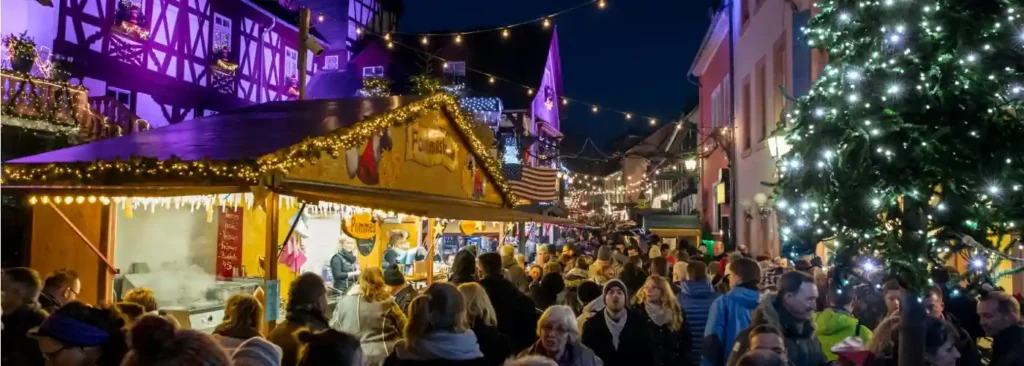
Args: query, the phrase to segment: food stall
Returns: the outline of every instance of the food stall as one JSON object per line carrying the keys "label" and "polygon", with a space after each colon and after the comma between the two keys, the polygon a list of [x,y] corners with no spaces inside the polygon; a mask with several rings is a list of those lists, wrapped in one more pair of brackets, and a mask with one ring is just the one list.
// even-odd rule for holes
{"label": "food stall", "polygon": [[[357,240],[360,268],[380,266],[387,248],[397,243],[408,248],[425,247],[431,251],[451,220],[485,220],[507,222],[560,220],[514,210],[516,198],[507,187],[496,159],[473,133],[471,120],[452,97],[441,94],[427,97],[397,97],[279,102],[267,103],[140,133],[86,144],[10,161],[3,168],[3,188],[20,193],[33,205],[30,264],[42,273],[61,268],[76,269],[82,280],[81,300],[91,303],[117,301],[129,288],[143,286],[153,289],[162,308],[180,312],[185,326],[206,330],[221,321],[225,297],[260,287],[266,292],[268,322],[283,317],[279,300],[286,298],[287,284],[300,272],[322,272],[343,237]],[[409,279],[429,281],[437,275],[433,259],[411,266]]]}

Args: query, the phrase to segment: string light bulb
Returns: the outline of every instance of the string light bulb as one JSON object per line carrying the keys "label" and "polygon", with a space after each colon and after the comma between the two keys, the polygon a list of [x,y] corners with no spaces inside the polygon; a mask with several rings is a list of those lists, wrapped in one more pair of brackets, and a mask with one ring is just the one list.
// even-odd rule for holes
{"label": "string light bulb", "polygon": [[384,35],[384,39],[387,41],[391,41],[391,37],[390,33],[388,33]]}
{"label": "string light bulb", "polygon": [[357,35],[362,35],[363,31],[362,33],[362,28],[360,27],[356,27],[355,31]]}
{"label": "string light bulb", "polygon": [[529,95],[533,95],[533,90],[532,88],[528,88],[527,90],[527,94]]}
{"label": "string light bulb", "polygon": [[626,113],[625,117],[627,120],[631,120],[632,116],[632,114],[630,113]]}
{"label": "string light bulb", "polygon": [[[323,23],[325,19],[325,17],[323,13],[318,13],[317,18],[318,22]],[[357,29],[357,34],[358,32],[358,27]]]}
{"label": "string light bulb", "polygon": [[592,105],[592,111],[593,113],[597,113],[598,112],[598,108],[595,104],[593,107]]}
{"label": "string light bulb", "polygon": [[489,83],[494,84],[494,78],[492,75],[491,78],[486,81]]}
{"label": "string light bulb", "polygon": [[649,121],[649,123],[652,127],[653,126],[657,124],[657,120],[653,118],[652,117]]}
{"label": "string light bulb", "polygon": [[606,6],[607,5],[605,0],[599,0],[598,3],[599,10],[600,9],[604,9]]}
{"label": "string light bulb", "polygon": [[456,35],[455,38],[455,43],[457,44],[461,44],[462,40],[461,35]]}
{"label": "string light bulb", "polygon": [[444,62],[443,64],[443,68],[446,69],[450,66],[449,65],[448,62]]}
{"label": "string light bulb", "polygon": [[387,44],[387,48],[389,49],[393,49],[393,42],[390,42],[390,40]]}
{"label": "string light bulb", "polygon": [[568,102],[567,98],[562,98],[562,103],[563,105],[567,105],[568,103]]}
{"label": "string light bulb", "polygon": [[542,23],[544,28],[549,28],[551,24],[549,19],[545,18]]}
{"label": "string light bulb", "polygon": [[507,28],[502,30],[502,37],[505,38],[509,38],[510,34],[509,30]]}

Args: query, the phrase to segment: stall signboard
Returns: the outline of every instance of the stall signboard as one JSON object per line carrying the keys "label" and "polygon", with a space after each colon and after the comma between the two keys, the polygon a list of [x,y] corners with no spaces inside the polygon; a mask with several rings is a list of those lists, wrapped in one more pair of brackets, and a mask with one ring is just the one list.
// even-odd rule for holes
{"label": "stall signboard", "polygon": [[359,213],[343,221],[343,230],[345,234],[350,236],[356,240],[357,247],[359,251],[363,256],[367,256],[372,253],[375,245],[377,226],[370,213]]}
{"label": "stall signboard", "polygon": [[481,225],[476,221],[466,220],[462,220],[459,225],[460,230],[463,235],[472,236],[477,232],[477,227]]}
{"label": "stall signboard", "polygon": [[243,212],[229,209],[220,211],[218,215],[217,238],[216,275],[220,278],[231,278],[240,276],[243,240]]}
{"label": "stall signboard", "polygon": [[420,123],[409,124],[406,138],[407,146],[406,151],[407,159],[421,164],[425,166],[442,166],[453,172],[458,166],[458,155],[461,145],[457,143],[453,137],[453,132],[447,128],[447,122],[439,118],[429,118]]}

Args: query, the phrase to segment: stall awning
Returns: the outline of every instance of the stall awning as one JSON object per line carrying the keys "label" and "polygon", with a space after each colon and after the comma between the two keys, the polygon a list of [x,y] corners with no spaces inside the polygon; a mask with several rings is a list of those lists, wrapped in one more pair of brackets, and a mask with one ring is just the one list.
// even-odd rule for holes
{"label": "stall awning", "polygon": [[664,237],[695,236],[700,236],[700,220],[694,215],[656,214],[642,216],[643,220],[644,228],[650,231],[654,234]]}
{"label": "stall awning", "polygon": [[517,199],[507,187],[498,161],[472,132],[472,120],[452,96],[439,94],[428,97],[394,97],[296,101],[267,103],[131,135],[86,144],[10,161],[3,169],[4,188],[21,189],[42,194],[101,194],[111,196],[190,195],[271,190],[300,197],[432,217],[496,221],[537,221],[566,223],[570,221],[513,210]]}

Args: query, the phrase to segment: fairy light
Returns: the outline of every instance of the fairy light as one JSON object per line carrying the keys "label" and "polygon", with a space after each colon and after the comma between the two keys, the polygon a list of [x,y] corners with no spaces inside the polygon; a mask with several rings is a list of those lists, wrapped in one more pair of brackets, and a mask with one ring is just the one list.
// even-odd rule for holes
{"label": "fairy light", "polygon": [[544,28],[549,28],[551,24],[550,20],[546,18],[545,18],[542,23]]}
{"label": "fairy light", "polygon": [[386,33],[384,36],[384,39],[387,41],[391,41],[391,35],[390,33]]}
{"label": "fairy light", "polygon": [[494,84],[496,80],[495,81],[495,77],[491,76],[490,78],[489,76],[489,82],[490,84]]}
{"label": "fairy light", "polygon": [[362,35],[363,32],[361,27],[356,27],[355,31],[357,35]]}
{"label": "fairy light", "polygon": [[429,41],[427,36],[423,36],[422,38],[421,36],[421,44],[424,45],[428,45]]}
{"label": "fairy light", "polygon": [[632,118],[632,114],[630,113],[626,113],[625,117],[627,120],[631,120]]}
{"label": "fairy light", "polygon": [[510,36],[510,32],[507,28],[502,30],[501,34],[503,38],[509,38]]}
{"label": "fairy light", "polygon": [[604,9],[606,6],[607,5],[605,0],[599,0],[598,3],[598,8],[600,9]]}
{"label": "fairy light", "polygon": [[652,126],[656,125],[657,123],[656,119],[652,118],[650,119],[649,120],[649,124]]}
{"label": "fairy light", "polygon": [[462,39],[461,35],[456,35],[454,39],[455,43],[457,44],[461,44],[462,40]]}
{"label": "fairy light", "polygon": [[591,109],[593,113],[597,113],[598,111],[598,107],[595,105],[591,107],[593,108]]}
{"label": "fairy light", "polygon": [[[317,18],[317,19],[319,23],[323,23],[325,21],[325,17],[323,13],[318,13]],[[357,29],[357,34],[358,32],[358,27]]]}

